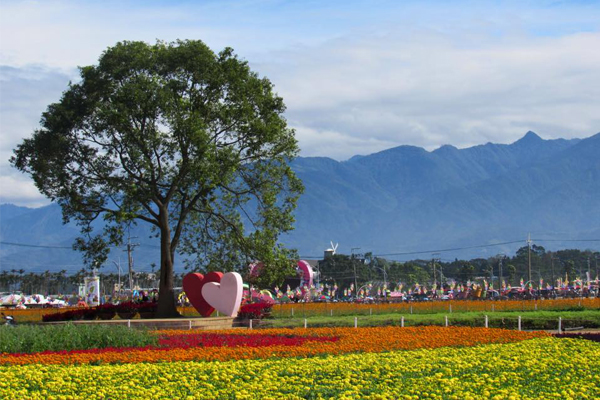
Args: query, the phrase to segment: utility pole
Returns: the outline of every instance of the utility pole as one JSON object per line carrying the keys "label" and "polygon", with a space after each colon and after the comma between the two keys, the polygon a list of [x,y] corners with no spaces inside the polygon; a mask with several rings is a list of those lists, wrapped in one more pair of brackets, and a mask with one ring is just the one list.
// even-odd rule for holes
{"label": "utility pole", "polygon": [[531,266],[531,245],[532,241],[531,240],[531,236],[529,232],[527,241],[528,249],[528,280],[532,286]]}
{"label": "utility pole", "polygon": [[554,288],[556,283],[555,279],[554,266],[554,260],[557,257],[551,256],[551,264],[552,282],[552,287]]}
{"label": "utility pole", "polygon": [[385,286],[384,295],[384,296],[387,301],[387,291],[388,287],[387,280],[387,273],[385,267],[385,263],[383,268],[384,278],[384,288]]}
{"label": "utility pole", "polygon": [[[437,288],[437,274],[436,261],[442,260],[439,257],[440,253],[432,253],[432,266],[434,278],[434,284]],[[442,273],[441,265],[440,268],[440,286],[441,288],[443,284]]]}
{"label": "utility pole", "polygon": [[[129,283],[129,287],[133,294],[133,254],[132,254],[135,247],[139,246],[139,244],[135,243],[131,243],[131,241],[132,237],[128,237],[127,248],[128,257],[128,261]],[[138,237],[133,237],[134,239]]]}
{"label": "utility pole", "polygon": [[503,261],[504,255],[500,255],[502,256],[499,259],[499,275],[498,288],[501,289],[502,283],[502,273]]}
{"label": "utility pole", "polygon": [[358,250],[361,249],[357,247],[353,247],[352,249],[351,247],[351,256],[354,273],[354,278],[356,294],[358,294],[357,276],[356,269],[355,259],[354,254],[354,250]]}
{"label": "utility pole", "polygon": [[435,260],[432,256],[432,266],[434,282],[434,285],[437,286],[436,270],[435,265]]}

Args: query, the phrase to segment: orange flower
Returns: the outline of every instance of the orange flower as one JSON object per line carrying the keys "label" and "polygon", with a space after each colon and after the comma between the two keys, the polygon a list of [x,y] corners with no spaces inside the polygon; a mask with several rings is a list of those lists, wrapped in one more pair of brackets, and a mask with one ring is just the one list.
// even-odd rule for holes
{"label": "orange flower", "polygon": [[566,309],[580,305],[587,309],[600,309],[600,298],[537,300],[476,301],[462,300],[438,301],[407,303],[367,304],[347,303],[290,303],[273,306],[272,314],[277,317],[300,316],[304,317],[320,315],[338,315],[367,314],[403,313],[408,314],[411,310],[415,313],[437,313],[448,312],[451,308],[453,312],[509,311],[557,310]]}
{"label": "orange flower", "polygon": [[[11,355],[6,353],[0,354],[0,364],[81,364],[102,362],[109,363],[126,363],[166,361],[215,360],[259,359],[275,357],[304,357],[322,354],[338,354],[358,352],[379,352],[425,348],[435,348],[449,346],[473,346],[482,344],[514,342],[549,335],[544,332],[523,332],[510,330],[462,327],[446,327],[429,326],[404,328],[392,327],[287,329],[241,330],[212,331],[216,333],[232,335],[283,335],[339,337],[337,342],[307,342],[297,346],[244,347],[200,347],[168,350],[146,349],[124,351],[110,351],[96,354],[92,353],[43,354]],[[160,335],[177,335],[198,333],[192,330],[156,331]]]}

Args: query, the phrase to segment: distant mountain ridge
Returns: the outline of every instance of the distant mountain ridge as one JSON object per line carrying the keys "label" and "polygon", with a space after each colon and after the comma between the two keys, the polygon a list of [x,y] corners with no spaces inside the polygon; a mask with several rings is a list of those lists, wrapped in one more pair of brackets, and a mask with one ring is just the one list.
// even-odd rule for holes
{"label": "distant mountain ridge", "polygon": [[[349,253],[352,247],[378,254],[413,252],[422,250],[464,247],[523,239],[521,244],[472,249],[443,254],[445,258],[487,256],[503,252],[509,253],[524,245],[529,231],[535,238],[558,239],[600,238],[600,133],[585,139],[570,139],[544,140],[533,132],[527,132],[521,139],[509,145],[489,143],[463,149],[447,145],[431,151],[412,146],[401,146],[340,162],[324,157],[300,157],[293,161],[292,167],[304,183],[306,189],[296,211],[296,230],[280,238],[282,242],[299,250],[300,255],[320,257],[331,241],[340,243],[340,252]],[[6,242],[70,246],[78,231],[74,225],[62,226],[60,208],[55,205],[32,209],[5,204],[0,206],[0,240]],[[68,271],[81,263],[79,255],[71,250],[31,248],[0,245],[0,262],[2,269],[12,269],[16,265],[39,268],[46,266],[66,265]],[[131,232],[141,245],[135,252],[136,265],[146,270],[152,261],[158,264],[158,241],[151,237],[148,226],[142,223]],[[597,249],[600,243],[568,243],[573,247],[586,246]],[[540,242],[544,246],[558,248],[568,242]],[[123,265],[126,259],[125,253],[115,252],[111,257],[121,256]]]}
{"label": "distant mountain ridge", "polygon": [[[476,245],[525,238],[529,232],[555,237],[554,233],[561,232],[560,238],[581,238],[583,234],[600,236],[600,180],[598,176],[600,169],[600,134],[581,140],[544,140],[530,131],[522,139],[508,145],[490,143],[463,149],[447,145],[431,152],[412,146],[402,146],[343,162],[319,158],[298,158],[292,165],[307,187],[296,212],[297,229],[285,237],[284,242],[299,247],[301,253],[319,255],[330,240],[341,242],[340,249],[348,253],[352,246],[379,254]],[[455,255],[472,256],[485,253],[463,252]],[[489,252],[511,251],[511,247],[493,249]]]}

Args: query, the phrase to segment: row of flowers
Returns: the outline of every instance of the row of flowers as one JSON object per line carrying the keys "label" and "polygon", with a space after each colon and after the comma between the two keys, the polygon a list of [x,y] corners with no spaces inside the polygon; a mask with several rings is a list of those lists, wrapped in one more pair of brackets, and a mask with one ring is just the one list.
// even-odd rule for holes
{"label": "row of flowers", "polygon": [[199,362],[143,363],[134,366],[119,364],[107,365],[33,365],[0,367],[0,399],[23,399],[83,398],[90,399],[123,398],[149,398],[207,399],[222,398],[249,399],[358,398],[367,399],[511,399],[600,399],[600,345],[590,341],[544,337],[516,343],[487,345],[474,347],[450,347],[379,353],[361,353],[308,358],[289,358],[262,360],[244,360],[213,363]]}
{"label": "row of flowers", "polygon": [[136,302],[128,301],[116,305],[109,303],[103,304],[95,307],[70,309],[66,311],[54,313],[49,313],[42,316],[43,322],[48,322],[69,321],[85,319],[86,320],[93,320],[97,318],[106,320],[114,318],[117,314],[124,319],[130,319],[135,317],[138,313],[142,316],[148,317],[152,317],[156,311],[157,307],[157,303],[151,302]]}
{"label": "row of flowers", "polygon": [[395,313],[399,312],[406,313],[456,312],[473,311],[477,312],[488,311],[518,311],[551,310],[561,310],[579,308],[594,310],[600,309],[600,298],[578,298],[576,299],[534,300],[475,301],[465,300],[434,301],[406,303],[388,303],[368,304],[346,303],[291,303],[275,305],[273,309],[273,315],[277,317],[285,317],[301,315],[306,316],[315,315],[346,314]]}
{"label": "row of flowers", "polygon": [[124,353],[134,351],[144,351],[151,350],[164,351],[176,349],[181,350],[199,347],[237,347],[241,346],[248,347],[289,346],[299,346],[308,341],[315,342],[334,342],[340,339],[336,337],[316,336],[295,336],[273,335],[230,335],[214,333],[194,333],[190,334],[177,334],[161,336],[158,340],[158,346],[149,345],[138,347],[109,347],[86,349],[65,350],[57,351],[49,350],[32,353],[8,353],[11,358],[26,357],[33,355],[37,357],[42,356],[55,356],[59,355],[66,356],[78,354]]}
{"label": "row of flowers", "polygon": [[[216,331],[217,336],[206,340],[196,331],[157,331],[163,348],[147,347],[136,349],[106,349],[95,351],[50,352],[26,354],[0,354],[0,364],[73,364],[150,362],[207,360],[225,361],[243,359],[259,359],[283,357],[303,357],[328,354],[341,354],[357,352],[379,352],[451,346],[471,346],[494,343],[506,343],[547,336],[544,332],[524,332],[510,330],[462,327],[444,327],[429,326],[404,328],[392,327],[348,328],[276,329],[268,329],[251,331],[243,330]],[[262,346],[248,344],[261,342],[254,337],[267,337]],[[217,346],[205,346],[210,340],[222,342]],[[178,343],[170,348],[166,343]],[[281,337],[278,341],[272,338],[276,336]],[[285,337],[293,339],[286,343]],[[191,339],[183,339],[188,334]],[[304,337],[308,339],[296,339]]]}

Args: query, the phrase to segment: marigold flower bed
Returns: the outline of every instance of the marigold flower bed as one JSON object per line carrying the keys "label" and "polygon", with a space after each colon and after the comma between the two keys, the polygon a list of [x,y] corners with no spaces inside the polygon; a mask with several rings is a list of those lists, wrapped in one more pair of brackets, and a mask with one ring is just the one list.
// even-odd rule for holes
{"label": "marigold flower bed", "polygon": [[46,365],[0,366],[0,399],[131,399],[135,398],[152,399],[324,399],[328,398],[349,399],[458,399],[462,400],[489,399],[600,399],[600,344],[589,341],[543,337],[517,343],[484,345],[474,347],[423,349],[382,353],[368,353],[336,355],[298,359],[241,360],[222,362],[201,362],[143,363],[135,365]]}
{"label": "marigold flower bed", "polygon": [[[212,361],[223,361],[245,359],[260,359],[278,357],[303,357],[327,354],[331,355],[358,352],[379,352],[450,346],[471,346],[494,343],[506,343],[547,336],[545,332],[522,332],[509,330],[462,327],[441,327],[430,326],[424,327],[399,328],[395,327],[351,328],[279,329],[271,329],[248,331],[218,331],[211,333],[221,345],[205,346],[201,344],[211,342],[203,339],[198,331],[158,331],[162,342],[171,344],[162,348],[153,347],[118,349],[105,349],[93,351],[49,352],[29,354],[0,354],[0,364],[65,364],[118,363],[207,360]],[[251,345],[262,341],[265,345]]]}
{"label": "marigold flower bed", "polygon": [[600,298],[576,298],[574,299],[540,300],[513,300],[491,301],[453,300],[440,301],[410,302],[367,304],[348,303],[344,302],[336,303],[296,303],[278,304],[273,307],[272,314],[276,317],[290,317],[300,315],[304,317],[322,315],[360,315],[398,313],[407,313],[411,312],[420,314],[427,313],[447,312],[451,309],[453,313],[459,312],[510,311],[561,310],[578,307],[590,310],[600,310]]}

